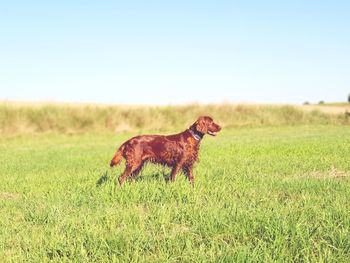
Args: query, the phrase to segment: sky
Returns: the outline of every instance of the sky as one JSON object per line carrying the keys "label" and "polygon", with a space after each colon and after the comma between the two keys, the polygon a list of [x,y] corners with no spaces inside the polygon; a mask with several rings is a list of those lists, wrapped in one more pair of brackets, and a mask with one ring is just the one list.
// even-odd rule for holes
{"label": "sky", "polygon": [[183,1],[92,1],[86,0],[34,1],[0,1],[0,100],[113,103],[120,104],[162,104],[205,103],[302,103],[306,101],[313,103],[346,101],[350,90],[350,1],[297,0],[261,1],[193,1],[189,0]]}

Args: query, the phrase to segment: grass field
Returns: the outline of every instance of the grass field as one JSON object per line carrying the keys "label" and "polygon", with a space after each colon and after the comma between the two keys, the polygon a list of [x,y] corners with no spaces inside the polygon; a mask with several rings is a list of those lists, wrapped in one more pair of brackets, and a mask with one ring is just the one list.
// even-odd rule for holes
{"label": "grass field", "polygon": [[122,166],[110,171],[108,165],[116,147],[134,133],[60,134],[56,133],[6,136],[0,139],[0,260],[6,262],[43,262],[47,261],[106,262],[204,262],[298,262],[350,262],[350,128],[345,125],[305,125],[285,126],[226,128],[216,138],[205,137],[201,147],[200,160],[194,171],[196,182],[193,190],[181,173],[174,184],[167,184],[163,178],[170,170],[150,164],[143,171],[137,182],[128,184],[121,188],[114,184],[114,176],[120,174]]}

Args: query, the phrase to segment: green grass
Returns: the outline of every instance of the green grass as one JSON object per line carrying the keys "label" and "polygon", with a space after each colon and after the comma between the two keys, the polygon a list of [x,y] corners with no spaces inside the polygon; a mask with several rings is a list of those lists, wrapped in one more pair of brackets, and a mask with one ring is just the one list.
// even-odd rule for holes
{"label": "green grass", "polygon": [[216,138],[205,137],[201,147],[200,160],[194,171],[196,182],[193,190],[181,173],[174,184],[166,184],[162,175],[169,173],[168,169],[152,165],[147,166],[136,183],[128,183],[121,188],[114,184],[114,176],[120,174],[122,166],[110,171],[108,164],[117,146],[132,134],[117,135],[106,133],[71,135],[48,134],[5,137],[0,138],[0,260],[7,262],[44,262],[48,261],[103,262],[258,262],[310,262],[348,262],[350,257],[350,129],[345,126],[295,126],[225,129]]}

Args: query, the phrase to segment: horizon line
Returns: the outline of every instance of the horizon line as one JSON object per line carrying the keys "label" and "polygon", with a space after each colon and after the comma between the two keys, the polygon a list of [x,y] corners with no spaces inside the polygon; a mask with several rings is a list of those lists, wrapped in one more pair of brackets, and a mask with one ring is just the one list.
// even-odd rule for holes
{"label": "horizon line", "polygon": [[222,105],[274,105],[278,106],[285,105],[297,106],[304,105],[340,104],[347,104],[348,102],[331,101],[329,102],[323,101],[323,103],[318,102],[314,103],[307,101],[300,103],[286,103],[282,102],[278,103],[274,102],[266,102],[266,103],[247,101],[241,101],[237,102],[229,101],[206,103],[195,101],[190,102],[168,103],[123,103],[115,102],[117,103],[107,102],[80,101],[42,100],[13,100],[9,99],[1,100],[0,98],[0,104],[27,104],[32,105],[39,104],[37,105],[53,104],[60,105],[58,104],[77,105],[85,105],[108,106],[126,106],[130,107],[147,106],[161,107],[174,106],[186,106],[197,105],[201,106]]}

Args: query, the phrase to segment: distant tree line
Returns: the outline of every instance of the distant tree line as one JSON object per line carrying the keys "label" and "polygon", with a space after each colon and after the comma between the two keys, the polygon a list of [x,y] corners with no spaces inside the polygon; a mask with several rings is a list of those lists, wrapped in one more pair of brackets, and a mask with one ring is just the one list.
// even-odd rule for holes
{"label": "distant tree line", "polygon": [[[311,104],[307,101],[306,101],[302,104],[307,105]],[[321,102],[320,100],[318,104],[324,104],[325,103],[322,99]],[[349,92],[348,99],[348,103],[350,103],[350,94]]]}

